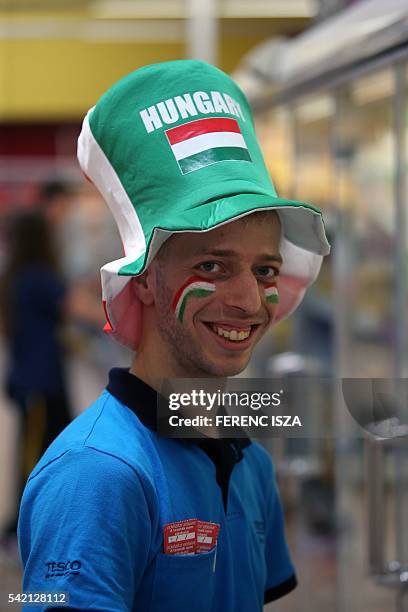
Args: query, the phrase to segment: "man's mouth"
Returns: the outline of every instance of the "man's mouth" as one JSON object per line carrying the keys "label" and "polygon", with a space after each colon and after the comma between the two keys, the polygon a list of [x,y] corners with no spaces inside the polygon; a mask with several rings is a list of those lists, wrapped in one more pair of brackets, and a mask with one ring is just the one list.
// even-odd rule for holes
{"label": "man's mouth", "polygon": [[254,332],[259,326],[258,324],[248,325],[243,326],[243,325],[238,326],[238,325],[222,323],[215,323],[205,322],[206,327],[219,337],[233,343],[244,343]]}
{"label": "man's mouth", "polygon": [[227,329],[224,327],[213,323],[212,328],[214,332],[223,337],[235,342],[239,342],[248,338],[251,332],[251,326],[247,329],[244,330],[240,329]]}

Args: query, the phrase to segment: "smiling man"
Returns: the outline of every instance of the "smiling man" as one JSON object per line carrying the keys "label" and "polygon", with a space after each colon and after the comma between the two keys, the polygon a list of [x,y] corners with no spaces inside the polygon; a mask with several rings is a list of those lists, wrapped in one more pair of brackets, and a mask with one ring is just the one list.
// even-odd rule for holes
{"label": "smiling man", "polygon": [[24,568],[24,591],[46,593],[49,598],[40,609],[56,609],[69,598],[67,609],[112,612],[257,612],[265,603],[283,596],[296,586],[296,577],[285,540],[283,516],[271,460],[262,447],[247,438],[166,439],[157,435],[157,395],[164,378],[217,378],[236,375],[246,367],[256,344],[270,327],[292,312],[319,271],[322,256],[329,251],[320,212],[309,205],[278,198],[267,171],[255,135],[250,109],[243,93],[225,73],[200,61],[178,61],[141,68],[115,84],[86,115],[79,141],[78,156],[83,171],[97,186],[116,217],[126,256],[102,267],[103,300],[107,319],[106,332],[136,351],[130,369],[112,369],[107,388],[100,398],[71,423],[50,446],[30,476],[22,501],[19,525],[20,550]]}

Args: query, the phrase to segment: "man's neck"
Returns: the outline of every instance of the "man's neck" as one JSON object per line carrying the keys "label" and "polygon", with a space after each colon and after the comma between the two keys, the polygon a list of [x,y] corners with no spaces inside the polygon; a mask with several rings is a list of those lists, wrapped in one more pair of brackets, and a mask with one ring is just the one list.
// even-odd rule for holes
{"label": "man's neck", "polygon": [[[157,367],[157,361],[152,364],[147,355],[144,351],[135,355],[129,371],[152,388],[159,393],[163,393],[164,386],[163,384],[165,380],[180,378],[211,378],[203,372],[201,375],[192,375],[182,371],[174,373],[172,367],[163,367],[160,371]],[[207,437],[212,438],[218,438],[220,435],[216,426],[203,428],[197,426],[197,429]],[[225,386],[225,379],[214,380],[212,384],[216,384],[222,388]],[[161,371],[161,375],[157,372]]]}
{"label": "man's neck", "polygon": [[149,367],[144,359],[141,359],[139,355],[136,355],[131,365],[130,369],[130,373],[136,376],[148,385],[155,390],[159,392],[162,386],[163,380],[163,376],[159,376],[153,373]]}

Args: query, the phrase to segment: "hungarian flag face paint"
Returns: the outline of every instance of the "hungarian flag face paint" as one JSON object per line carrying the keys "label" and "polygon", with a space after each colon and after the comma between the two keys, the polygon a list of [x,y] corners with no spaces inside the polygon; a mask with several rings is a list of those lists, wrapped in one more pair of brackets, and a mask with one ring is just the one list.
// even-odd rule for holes
{"label": "hungarian flag face paint", "polygon": [[278,304],[279,302],[279,297],[278,290],[275,282],[274,284],[268,285],[265,289],[265,294],[267,303],[272,304]]}
{"label": "hungarian flag face paint", "polygon": [[172,303],[172,307],[179,321],[182,323],[186,305],[188,300],[193,297],[207,297],[215,291],[215,285],[198,277],[190,277],[180,288],[177,292]]}
{"label": "hungarian flag face paint", "polygon": [[237,121],[230,118],[219,118],[215,117],[196,120],[168,130],[165,132],[173,153],[177,161],[182,174],[186,174],[212,164],[222,161],[242,161],[251,162],[251,157]]}

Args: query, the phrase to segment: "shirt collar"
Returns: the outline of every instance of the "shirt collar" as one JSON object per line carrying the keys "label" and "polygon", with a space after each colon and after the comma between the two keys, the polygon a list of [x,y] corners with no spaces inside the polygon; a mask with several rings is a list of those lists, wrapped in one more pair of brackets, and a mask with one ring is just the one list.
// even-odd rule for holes
{"label": "shirt collar", "polygon": [[[152,431],[157,431],[157,392],[143,381],[131,373],[128,368],[112,368],[109,373],[109,381],[107,386],[107,390],[122,403],[131,409],[145,426]],[[234,449],[237,462],[242,458],[242,449],[250,445],[252,441],[247,436],[242,438],[215,439],[209,438],[197,438],[179,439],[182,441],[190,442],[199,446],[207,452],[215,453],[226,444],[230,445]]]}

